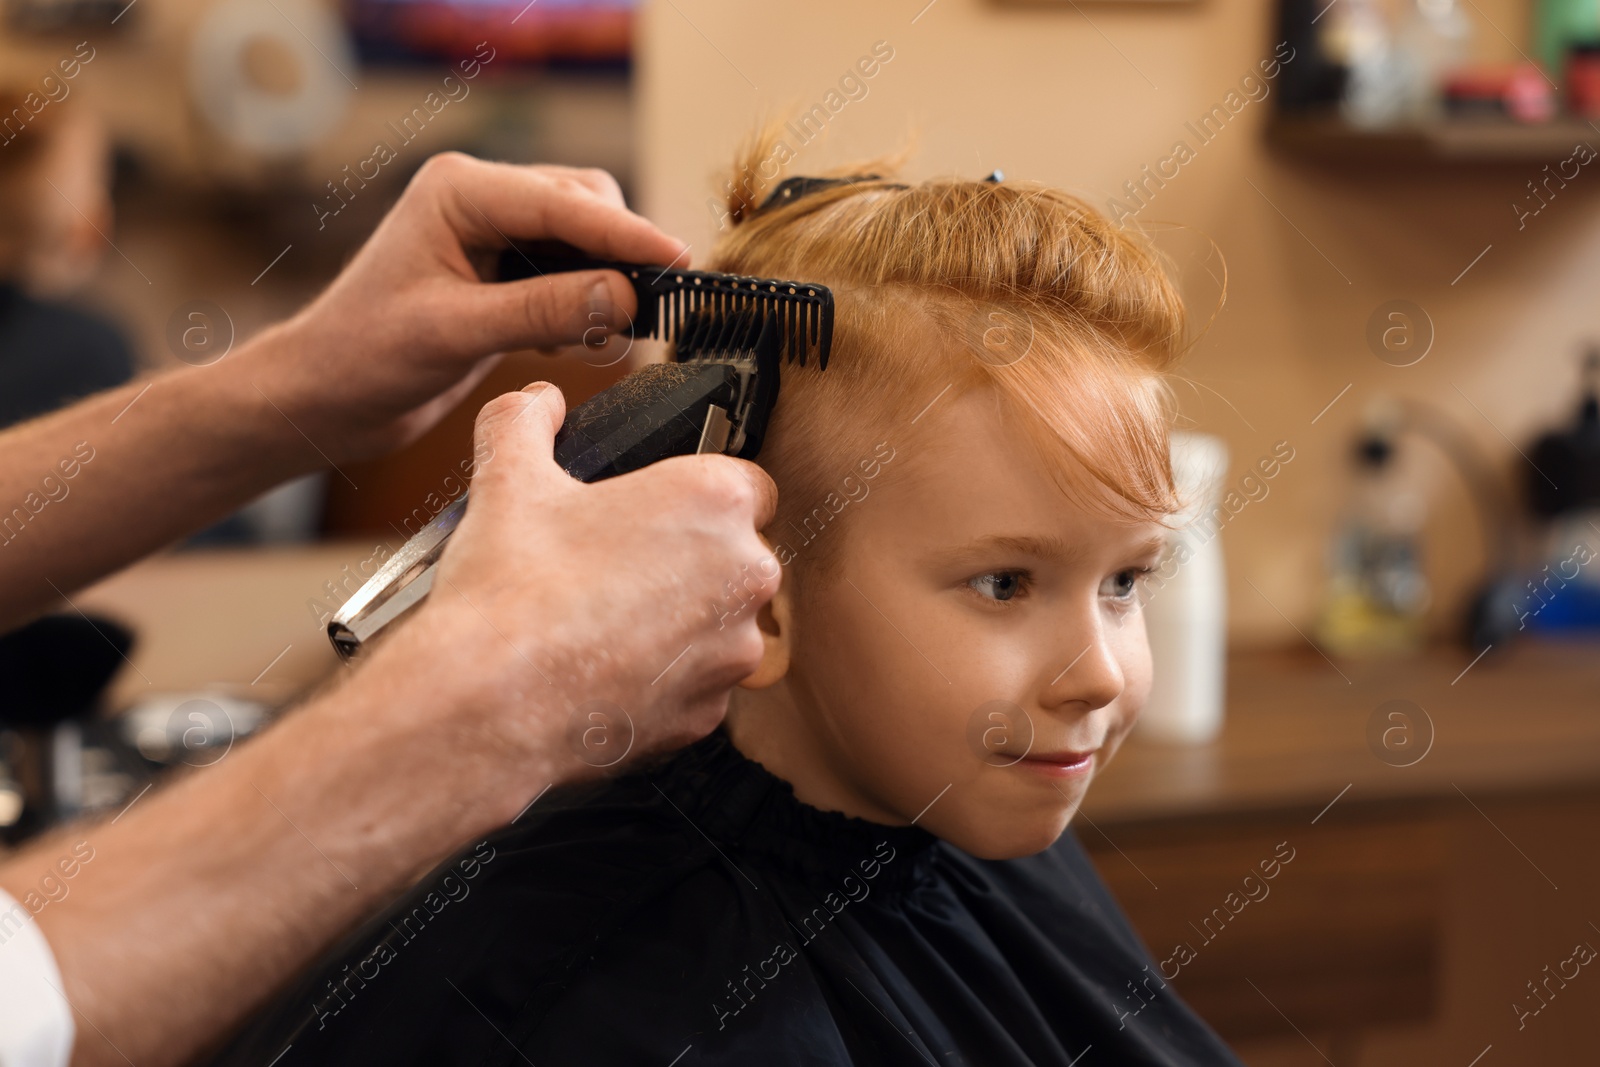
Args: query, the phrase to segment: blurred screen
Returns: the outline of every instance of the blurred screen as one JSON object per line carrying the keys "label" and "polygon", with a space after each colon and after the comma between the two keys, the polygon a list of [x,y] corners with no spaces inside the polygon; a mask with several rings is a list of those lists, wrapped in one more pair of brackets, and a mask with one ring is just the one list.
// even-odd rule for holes
{"label": "blurred screen", "polygon": [[344,10],[362,60],[371,63],[429,62],[470,53],[483,41],[492,44],[500,59],[515,63],[613,66],[626,65],[630,57],[633,15],[638,0],[381,0],[346,0]]}

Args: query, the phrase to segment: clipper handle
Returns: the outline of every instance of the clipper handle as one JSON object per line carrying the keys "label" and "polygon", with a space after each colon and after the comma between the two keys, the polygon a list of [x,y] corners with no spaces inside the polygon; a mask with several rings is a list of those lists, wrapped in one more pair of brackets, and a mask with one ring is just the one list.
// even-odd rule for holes
{"label": "clipper handle", "polygon": [[[737,398],[740,385],[739,372],[728,364],[698,363],[647,365],[568,413],[555,440],[555,461],[578,481],[591,482],[636,470],[668,456],[726,450],[731,426],[727,416]],[[463,493],[409,540],[334,615],[328,625],[329,638],[342,658],[349,660],[370,640],[418,605],[431,591],[436,563],[467,508],[468,495]]]}

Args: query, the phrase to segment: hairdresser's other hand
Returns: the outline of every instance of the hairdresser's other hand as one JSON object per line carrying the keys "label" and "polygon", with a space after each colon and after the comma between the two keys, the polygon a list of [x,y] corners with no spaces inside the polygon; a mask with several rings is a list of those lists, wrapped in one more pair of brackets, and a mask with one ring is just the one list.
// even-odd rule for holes
{"label": "hairdresser's other hand", "polygon": [[510,818],[542,784],[584,776],[629,756],[680,746],[705,735],[721,721],[730,689],[759,666],[762,649],[756,614],[777,589],[781,568],[756,531],[771,519],[777,491],[764,471],[746,462],[718,455],[675,457],[623,476],[588,485],[572,479],[552,461],[553,439],[566,410],[559,389],[542,384],[494,399],[478,415],[476,453],[484,457],[472,482],[472,501],[439,566],[432,594],[414,618],[375,651],[371,672],[415,692],[440,693],[464,736],[479,737],[493,773],[505,775],[503,816]]}
{"label": "hairdresser's other hand", "polygon": [[687,262],[686,246],[627,209],[616,181],[605,171],[485,162],[454,152],[428,159],[358,254],[324,292],[293,319],[273,328],[226,360],[335,463],[382,453],[415,440],[464,398],[504,350],[580,343],[597,326],[611,330],[627,324],[636,308],[632,288],[615,272],[572,272],[495,285],[479,281],[509,238],[563,240],[604,258],[649,263]]}

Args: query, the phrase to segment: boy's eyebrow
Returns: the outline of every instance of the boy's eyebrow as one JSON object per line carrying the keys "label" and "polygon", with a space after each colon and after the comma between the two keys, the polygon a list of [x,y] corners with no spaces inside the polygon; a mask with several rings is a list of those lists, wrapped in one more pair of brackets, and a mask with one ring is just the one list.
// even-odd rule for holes
{"label": "boy's eyebrow", "polygon": [[[1035,536],[1031,535],[990,535],[981,537],[941,553],[942,557],[954,561],[997,551],[1009,552],[1041,559],[1068,560],[1082,553],[1080,546],[1058,535]],[[1165,548],[1165,537],[1157,533],[1130,546],[1130,554],[1155,553]]]}

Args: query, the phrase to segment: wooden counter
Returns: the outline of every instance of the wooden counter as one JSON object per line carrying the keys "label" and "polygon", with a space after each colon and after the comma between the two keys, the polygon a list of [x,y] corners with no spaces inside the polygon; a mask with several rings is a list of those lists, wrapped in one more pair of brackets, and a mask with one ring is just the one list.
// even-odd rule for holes
{"label": "wooden counter", "polygon": [[[1109,824],[1152,818],[1306,808],[1314,814],[1345,790],[1339,804],[1457,797],[1458,790],[1473,798],[1600,786],[1600,643],[1542,644],[1529,641],[1499,655],[1493,650],[1475,665],[1462,653],[1436,652],[1415,660],[1333,666],[1316,654],[1240,654],[1230,659],[1225,727],[1217,741],[1200,747],[1167,746],[1142,742],[1137,733],[1093,784],[1084,810],[1098,823]],[[1400,767],[1426,743],[1423,719],[1409,739],[1399,720],[1383,719],[1375,731],[1391,763],[1378,758],[1368,728],[1382,705],[1392,700],[1407,700],[1424,711],[1432,726],[1432,746],[1415,764]],[[1384,748],[1383,729],[1394,729]]]}
{"label": "wooden counter", "polygon": [[[377,540],[262,550],[206,549],[168,553],[149,558],[71,597],[74,605],[85,612],[103,614],[131,626],[137,637],[130,664],[115,679],[107,704],[116,709],[148,694],[219,686],[250,689],[270,703],[279,703],[307,689],[339,667],[339,661],[309,605],[330,600],[324,583],[350,582],[377,548]],[[391,551],[399,538],[390,538]]]}
{"label": "wooden counter", "polygon": [[1230,662],[1226,727],[1211,745],[1178,748],[1131,740],[1092,787],[1075,829],[1176,989],[1254,1065],[1470,1063],[1492,1047],[1494,1064],[1583,1062],[1591,1055],[1600,981],[1565,991],[1536,1024],[1519,1027],[1513,1006],[1528,1002],[1527,984],[1581,940],[1600,946],[1600,914],[1593,907],[1600,880],[1600,645],[1528,643],[1479,661],[1441,651],[1407,662],[1331,665],[1314,653],[1235,655]]}

